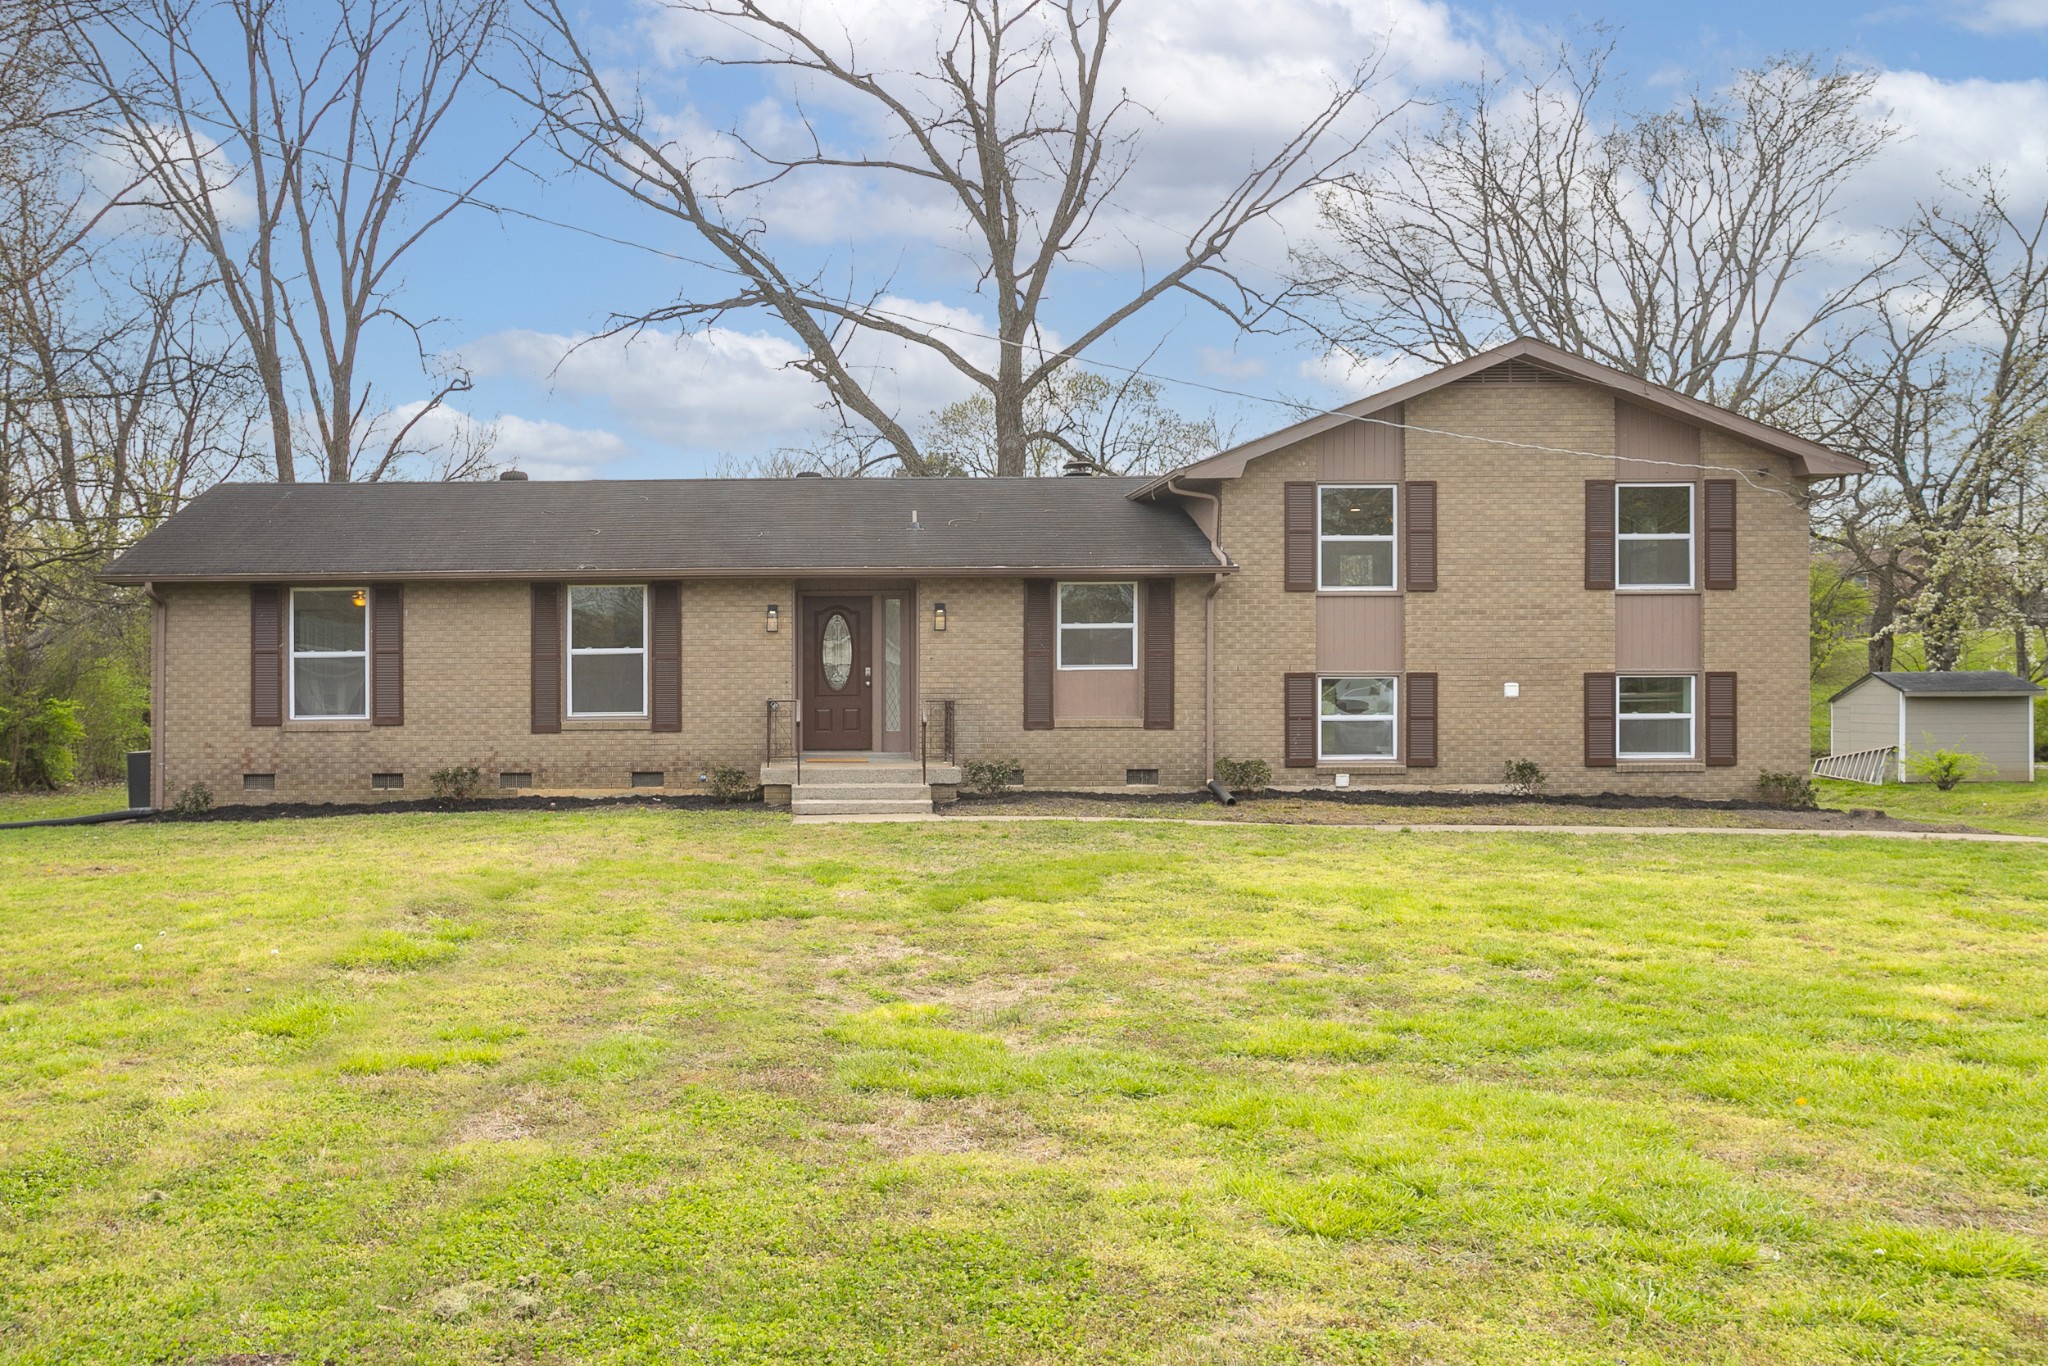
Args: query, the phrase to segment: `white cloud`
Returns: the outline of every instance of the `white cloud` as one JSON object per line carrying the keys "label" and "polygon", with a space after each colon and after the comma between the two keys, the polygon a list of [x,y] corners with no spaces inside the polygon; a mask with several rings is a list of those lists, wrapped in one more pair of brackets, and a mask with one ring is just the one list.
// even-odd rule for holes
{"label": "white cloud", "polygon": [[1975,0],[1975,3],[1959,3],[1945,10],[1953,22],[1982,33],[1999,33],[2048,29],[2048,0]]}
{"label": "white cloud", "polygon": [[1988,166],[2002,171],[2015,195],[2048,195],[2048,81],[1945,80],[1918,71],[1887,71],[1877,77],[1872,116],[1889,115],[1904,136],[1851,186],[1847,207],[1860,226],[1900,225],[1909,219],[1914,204],[1948,197],[1945,182]]}
{"label": "white cloud", "polygon": [[1327,350],[1301,362],[1298,368],[1301,377],[1343,395],[1339,402],[1351,402],[1427,373],[1432,367],[1419,359],[1403,355],[1358,358],[1341,351]]}
{"label": "white cloud", "polygon": [[[575,428],[555,421],[507,414],[488,421],[444,405],[427,413],[414,425],[407,445],[442,451],[476,441],[487,427],[492,433],[491,459],[501,467],[520,469],[536,479],[584,479],[598,477],[606,467],[627,457],[631,452],[628,443],[616,434],[602,429]],[[416,401],[393,410],[385,420],[393,430],[418,414],[424,404]]]}
{"label": "white cloud", "polygon": [[[822,410],[823,388],[796,366],[805,353],[798,344],[780,335],[715,326],[689,333],[651,328],[634,338],[561,335],[521,329],[492,334],[460,348],[461,360],[477,374],[547,385],[566,397],[598,400],[635,432],[675,447],[755,453],[802,441],[832,425]],[[872,396],[898,416],[911,421],[970,392],[971,382],[929,348],[865,334],[848,350],[848,364]],[[893,316],[931,330],[977,366],[989,367],[996,353],[988,322],[968,310],[929,301],[885,297],[878,304]]]}
{"label": "white cloud", "polygon": [[1263,377],[1269,369],[1267,362],[1259,357],[1245,355],[1233,349],[1204,346],[1198,350],[1201,373],[1239,380],[1253,380]]}

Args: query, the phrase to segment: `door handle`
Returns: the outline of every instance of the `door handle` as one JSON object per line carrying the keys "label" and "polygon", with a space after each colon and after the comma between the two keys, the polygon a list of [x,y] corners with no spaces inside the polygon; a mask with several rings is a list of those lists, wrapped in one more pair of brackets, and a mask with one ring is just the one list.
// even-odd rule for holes
{"label": "door handle", "polygon": [[872,665],[863,666],[864,686],[872,687]]}

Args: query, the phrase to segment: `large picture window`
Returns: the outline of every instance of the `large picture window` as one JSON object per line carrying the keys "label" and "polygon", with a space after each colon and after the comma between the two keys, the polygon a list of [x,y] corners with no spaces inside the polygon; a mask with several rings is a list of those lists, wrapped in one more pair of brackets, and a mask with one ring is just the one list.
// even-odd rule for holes
{"label": "large picture window", "polygon": [[362,588],[294,589],[291,594],[290,647],[291,716],[295,719],[367,719],[368,692],[368,641],[367,590]]}
{"label": "large picture window", "polygon": [[1391,676],[1324,677],[1319,680],[1318,756],[1321,761],[1391,761],[1397,757],[1396,717],[1397,679]]}
{"label": "large picture window", "polygon": [[1693,581],[1693,485],[1689,484],[1623,484],[1616,487],[1616,585],[1622,588],[1691,588]]}
{"label": "large picture window", "polygon": [[1618,677],[1617,754],[1621,759],[1690,759],[1694,752],[1694,679],[1690,676],[1622,676]]}
{"label": "large picture window", "polygon": [[1060,583],[1057,595],[1057,667],[1061,669],[1136,669],[1136,583]]}
{"label": "large picture window", "polygon": [[1326,590],[1392,590],[1396,583],[1396,489],[1394,485],[1320,486],[1318,539],[1319,587]]}
{"label": "large picture window", "polygon": [[572,586],[569,591],[569,714],[573,717],[627,717],[645,715],[647,646],[646,592],[643,585],[619,586]]}

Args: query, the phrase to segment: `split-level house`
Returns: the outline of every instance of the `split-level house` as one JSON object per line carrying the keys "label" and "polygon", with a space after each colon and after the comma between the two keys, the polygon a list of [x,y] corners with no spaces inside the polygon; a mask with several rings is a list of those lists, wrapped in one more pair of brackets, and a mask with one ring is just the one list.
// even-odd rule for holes
{"label": "split-level house", "polygon": [[1497,785],[1508,760],[1534,760],[1552,789],[1724,797],[1749,792],[1760,770],[1803,771],[1808,759],[1807,577],[1809,488],[1863,468],[1843,454],[1534,341],[1517,341],[1154,478],[706,480],[217,486],[120,556],[106,577],[143,588],[154,608],[154,789],[158,803],[202,783],[222,802],[324,802],[423,797],[435,770],[476,767],[488,792],[697,791],[715,766],[742,768],[778,800],[857,777],[849,803],[951,795],[963,760],[1017,760],[1027,788],[1196,788],[1222,758],[1266,760],[1278,786]]}

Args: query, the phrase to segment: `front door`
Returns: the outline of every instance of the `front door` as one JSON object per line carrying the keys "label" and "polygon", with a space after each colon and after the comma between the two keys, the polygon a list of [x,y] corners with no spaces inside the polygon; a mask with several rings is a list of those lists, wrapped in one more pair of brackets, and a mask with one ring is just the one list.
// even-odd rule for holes
{"label": "front door", "polygon": [[866,750],[872,746],[871,709],[873,690],[870,625],[871,597],[806,598],[804,609],[804,748],[819,750]]}

